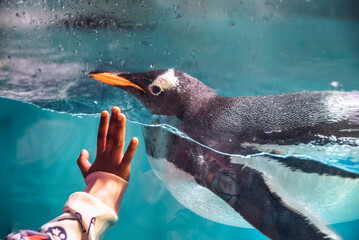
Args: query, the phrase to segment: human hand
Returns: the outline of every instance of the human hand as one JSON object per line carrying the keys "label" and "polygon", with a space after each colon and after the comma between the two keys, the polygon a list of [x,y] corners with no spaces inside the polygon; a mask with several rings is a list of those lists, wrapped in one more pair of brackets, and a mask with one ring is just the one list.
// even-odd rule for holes
{"label": "human hand", "polygon": [[109,113],[104,110],[101,114],[97,140],[97,152],[95,160],[92,165],[89,161],[89,154],[87,150],[83,149],[77,161],[77,163],[81,171],[84,178],[85,178],[91,173],[98,171],[108,172],[116,175],[129,182],[130,174],[130,164],[138,144],[138,140],[136,137],[132,138],[130,143],[125,153],[123,155],[125,134],[126,117],[117,106],[112,108],[111,118],[109,124]]}

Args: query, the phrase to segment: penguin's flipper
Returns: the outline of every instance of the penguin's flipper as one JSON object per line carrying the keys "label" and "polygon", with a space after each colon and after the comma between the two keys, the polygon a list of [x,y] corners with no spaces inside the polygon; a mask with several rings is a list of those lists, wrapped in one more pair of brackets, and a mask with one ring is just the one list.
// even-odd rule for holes
{"label": "penguin's flipper", "polygon": [[249,167],[242,165],[240,170],[240,174],[235,177],[232,172],[229,174],[222,172],[217,173],[213,182],[212,191],[222,198],[230,205],[247,221],[257,229],[271,239],[342,239],[334,231],[325,225],[325,223],[313,216],[308,212],[301,212],[288,205],[271,189],[269,180],[265,180],[265,176],[261,173]]}
{"label": "penguin's flipper", "polygon": [[319,175],[333,176],[337,176],[343,178],[355,179],[359,179],[359,174],[351,172],[338,168],[334,166],[327,165],[321,162],[315,160],[307,159],[304,160],[300,158],[294,156],[286,157],[271,156],[272,159],[277,161],[289,168],[293,171],[299,171],[307,173],[313,173]]}
{"label": "penguin's flipper", "polygon": [[[359,179],[359,174],[352,169],[353,162],[359,161],[359,138],[347,139],[347,142],[337,143],[329,142],[322,145],[314,144],[295,144],[291,145],[269,144],[246,143],[242,144],[250,153],[251,159],[255,158],[255,155],[262,155],[266,157],[265,162],[271,161],[275,161],[285,166],[292,171],[298,171],[310,174],[311,173],[319,175],[336,176],[343,178],[355,179]],[[231,158],[232,163],[246,164],[243,159],[238,159]]]}

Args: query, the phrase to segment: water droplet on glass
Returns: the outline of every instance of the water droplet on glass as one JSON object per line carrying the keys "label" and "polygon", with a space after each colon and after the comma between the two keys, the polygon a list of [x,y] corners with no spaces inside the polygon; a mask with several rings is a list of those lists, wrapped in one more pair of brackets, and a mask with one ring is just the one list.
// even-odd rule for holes
{"label": "water droplet on glass", "polygon": [[73,50],[75,57],[77,55],[78,51],[77,50]]}
{"label": "water droplet on glass", "polygon": [[40,67],[38,70],[41,74],[42,71]]}
{"label": "water droplet on glass", "polygon": [[332,86],[334,90],[342,90],[343,85],[336,81],[332,81],[331,83],[331,87]]}
{"label": "water droplet on glass", "polygon": [[152,43],[148,41],[140,41],[140,45],[148,46],[152,46]]}
{"label": "water droplet on glass", "polygon": [[339,82],[335,81],[333,81],[332,83],[331,81],[331,86],[335,88],[337,88],[339,86]]}
{"label": "water droplet on glass", "polygon": [[154,64],[151,64],[150,67],[152,70],[154,68]]}
{"label": "water droplet on glass", "polygon": [[20,17],[20,14],[18,13],[15,14],[17,15],[15,16]]}
{"label": "water droplet on glass", "polygon": [[112,65],[112,61],[109,61],[109,64]]}
{"label": "water droplet on glass", "polygon": [[232,21],[228,22],[228,24],[229,27],[233,27],[237,24],[236,23],[235,21]]}
{"label": "water droplet on glass", "polygon": [[59,47],[59,51],[64,51],[64,48],[62,44],[61,44],[57,47]]}
{"label": "water droplet on glass", "polygon": [[122,60],[121,62],[121,66],[123,66],[125,64],[125,60]]}

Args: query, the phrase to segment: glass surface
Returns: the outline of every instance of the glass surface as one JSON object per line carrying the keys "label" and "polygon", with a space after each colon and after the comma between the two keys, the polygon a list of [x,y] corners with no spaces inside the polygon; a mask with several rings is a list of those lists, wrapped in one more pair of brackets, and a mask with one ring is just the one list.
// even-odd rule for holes
{"label": "glass surface", "polygon": [[[83,180],[75,162],[81,149],[86,148],[94,158],[98,113],[115,105],[119,106],[129,118],[127,137],[136,136],[140,137],[140,147],[133,162],[131,182],[122,205],[118,224],[105,235],[105,239],[225,239],[236,237],[243,239],[267,239],[263,235],[237,216],[229,206],[221,203],[236,192],[232,178],[225,174],[217,174],[215,186],[224,193],[217,199],[207,193],[201,185],[173,173],[165,160],[159,163],[156,158],[171,156],[172,160],[187,158],[196,163],[203,152],[218,159],[231,158],[232,163],[245,165],[263,172],[263,162],[271,162],[263,158],[299,157],[304,161],[314,161],[320,165],[314,172],[332,167],[352,176],[359,173],[358,138],[355,131],[349,132],[347,137],[354,137],[343,143],[328,135],[324,148],[312,143],[296,143],[296,150],[264,146],[254,153],[228,150],[228,145],[215,145],[202,136],[186,130],[177,119],[152,115],[136,98],[117,88],[91,79],[86,74],[97,69],[120,72],[140,72],[172,68],[188,73],[216,91],[219,95],[228,97],[265,95],[311,91],[341,90],[350,91],[359,90],[359,4],[355,1],[263,1],[145,1],[0,1],[0,8],[0,133],[1,151],[0,238],[13,230],[22,228],[35,229],[58,215],[69,194],[84,189]],[[332,178],[302,178],[279,167],[273,184],[282,192],[286,193],[336,229],[344,239],[356,239],[359,233],[358,185],[356,176],[345,182]],[[344,108],[358,111],[358,94],[351,91],[353,97]],[[219,139],[225,141],[230,139],[224,133]],[[342,106],[334,101],[333,106]],[[268,105],[278,109],[276,104]]]}

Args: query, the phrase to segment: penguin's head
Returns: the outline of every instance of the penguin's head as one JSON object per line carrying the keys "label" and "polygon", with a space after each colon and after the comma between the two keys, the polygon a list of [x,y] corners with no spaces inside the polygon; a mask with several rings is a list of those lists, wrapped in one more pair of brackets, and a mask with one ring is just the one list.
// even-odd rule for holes
{"label": "penguin's head", "polygon": [[201,103],[195,102],[204,97],[209,93],[213,93],[214,91],[196,79],[185,73],[172,69],[162,69],[147,72],[135,73],[125,73],[101,71],[94,71],[88,74],[88,76],[97,80],[120,88],[134,96],[139,100],[154,114],[180,116],[186,108],[200,104]]}

